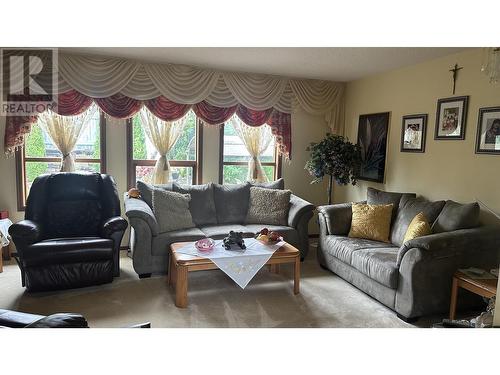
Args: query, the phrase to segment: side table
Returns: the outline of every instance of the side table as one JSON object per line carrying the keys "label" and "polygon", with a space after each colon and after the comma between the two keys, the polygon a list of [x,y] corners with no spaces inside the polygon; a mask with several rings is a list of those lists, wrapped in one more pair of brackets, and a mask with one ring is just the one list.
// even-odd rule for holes
{"label": "side table", "polygon": [[452,285],[449,318],[453,320],[455,317],[457,302],[458,288],[462,288],[486,298],[491,298],[495,296],[497,291],[497,278],[483,279],[474,278],[465,274],[460,271],[454,273]]}

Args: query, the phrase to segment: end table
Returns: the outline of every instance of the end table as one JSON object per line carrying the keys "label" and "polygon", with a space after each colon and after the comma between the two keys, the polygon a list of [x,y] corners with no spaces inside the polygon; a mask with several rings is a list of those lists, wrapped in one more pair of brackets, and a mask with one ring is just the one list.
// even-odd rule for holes
{"label": "end table", "polygon": [[471,277],[460,271],[456,271],[453,277],[449,317],[452,321],[455,317],[457,303],[458,287],[462,288],[486,298],[491,298],[495,296],[497,291],[497,278],[481,279],[483,278],[475,278]]}

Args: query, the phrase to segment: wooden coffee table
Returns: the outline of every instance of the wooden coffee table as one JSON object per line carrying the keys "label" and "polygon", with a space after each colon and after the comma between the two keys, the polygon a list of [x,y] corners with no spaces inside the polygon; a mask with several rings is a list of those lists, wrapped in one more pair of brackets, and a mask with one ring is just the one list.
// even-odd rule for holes
{"label": "wooden coffee table", "polygon": [[457,303],[458,289],[460,287],[474,293],[486,298],[491,298],[495,296],[497,291],[498,278],[484,279],[475,279],[459,271],[456,271],[453,277],[451,296],[449,319],[455,319],[455,315]]}
{"label": "wooden coffee table", "polygon": [[[218,268],[212,261],[206,258],[178,253],[176,251],[191,242],[180,242],[171,244],[170,249],[170,253],[168,269],[168,276],[167,280],[169,285],[175,285],[175,305],[180,308],[185,308],[188,304],[188,273],[195,271],[213,270]],[[300,280],[300,251],[286,242],[283,246],[276,250],[266,264],[270,266],[270,272],[279,273],[279,268],[280,264],[290,263],[294,263],[294,294],[299,294]]]}

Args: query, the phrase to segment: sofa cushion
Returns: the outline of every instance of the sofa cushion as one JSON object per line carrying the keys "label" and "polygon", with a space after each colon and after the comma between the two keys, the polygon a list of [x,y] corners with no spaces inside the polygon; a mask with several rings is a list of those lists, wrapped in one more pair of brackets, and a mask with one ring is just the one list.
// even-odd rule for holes
{"label": "sofa cushion", "polygon": [[152,185],[139,180],[138,182],[137,180],[137,187],[141,195],[141,197],[151,208],[153,207],[152,200],[152,196],[153,190],[154,188],[163,189],[168,191],[172,191],[173,188],[171,183],[167,184],[162,184]]}
{"label": "sofa cushion", "polygon": [[189,210],[189,204],[191,199],[189,194],[183,194],[156,188],[153,191],[153,211],[157,220],[159,233],[169,232],[174,230],[190,228],[196,226],[193,222],[191,214]]}
{"label": "sofa cushion", "polygon": [[244,223],[247,215],[250,193],[250,183],[245,183],[243,184],[225,184],[227,185],[214,184],[214,195],[217,217],[217,221],[219,224]]}
{"label": "sofa cushion", "polygon": [[185,194],[190,194],[191,198],[189,206],[193,221],[198,227],[204,225],[217,224],[217,221],[213,188],[213,184],[193,185],[180,185],[176,183],[173,183],[173,191]]}
{"label": "sofa cushion", "polygon": [[227,236],[231,230],[237,232],[242,232],[244,237],[248,238],[249,237],[253,237],[254,233],[246,227],[238,224],[226,224],[228,225],[223,225],[203,226],[200,228],[206,237],[209,237],[215,239],[221,239]]}
{"label": "sofa cushion", "polygon": [[385,286],[396,289],[398,284],[399,272],[398,268],[396,264],[398,251],[398,247],[386,247],[382,248],[364,249],[354,252],[352,256],[351,265],[359,271]]}
{"label": "sofa cushion", "polygon": [[113,240],[93,237],[79,237],[75,238],[63,238],[41,241],[29,246],[23,250],[23,261],[24,265],[29,267],[56,264],[79,263],[110,260],[113,259]]}
{"label": "sofa cushion", "polygon": [[374,205],[380,205],[393,204],[391,227],[394,222],[397,214],[400,201],[402,197],[409,198],[415,198],[417,194],[413,193],[385,192],[368,186],[367,193],[367,204]]}
{"label": "sofa cushion", "polygon": [[337,258],[347,264],[351,265],[352,256],[354,252],[364,249],[381,248],[387,248],[389,244],[382,242],[374,241],[365,239],[351,238],[343,236],[327,235],[324,240],[325,244],[324,248],[322,250]]}
{"label": "sofa cushion", "polygon": [[274,181],[257,183],[258,182],[250,182],[251,186],[261,187],[265,188],[272,189],[284,190],[284,180],[283,178],[279,178],[279,179]]}
{"label": "sofa cushion", "polygon": [[409,225],[404,237],[403,242],[404,243],[413,239],[416,238],[429,235],[432,233],[431,228],[424,214],[420,212],[413,218]]}
{"label": "sofa cushion", "polygon": [[479,220],[480,208],[478,203],[461,204],[448,199],[437,219],[432,226],[433,233],[438,233],[452,231],[462,229],[467,229],[477,227],[479,224]]}
{"label": "sofa cushion", "polygon": [[353,237],[385,242],[389,242],[390,227],[393,204],[379,205],[352,203],[352,216],[351,227],[348,236]]}
{"label": "sofa cushion", "polygon": [[276,225],[286,225],[288,221],[288,217],[290,202],[291,190],[282,190],[257,187],[250,187],[250,194],[249,205],[245,223],[256,224],[262,224],[264,223]]}
{"label": "sofa cushion", "polygon": [[152,249],[152,255],[161,256],[165,256],[168,254],[170,245],[176,242],[181,242],[196,241],[206,237],[204,233],[198,228],[189,228],[187,229],[183,229],[162,233],[157,236],[153,236]]}
{"label": "sofa cushion", "polygon": [[403,243],[404,237],[410,223],[418,213],[422,212],[428,220],[429,224],[432,225],[441,211],[446,201],[437,201],[433,202],[420,198],[409,198],[403,197],[400,202],[399,209],[394,223],[392,227],[390,239],[393,244],[400,247]]}

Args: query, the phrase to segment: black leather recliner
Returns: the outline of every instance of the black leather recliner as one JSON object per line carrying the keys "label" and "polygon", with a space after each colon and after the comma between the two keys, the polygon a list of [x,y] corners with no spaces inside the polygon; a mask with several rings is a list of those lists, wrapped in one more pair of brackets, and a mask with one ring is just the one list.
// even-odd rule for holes
{"label": "black leather recliner", "polygon": [[120,275],[119,258],[120,243],[128,224],[120,215],[120,204],[115,182],[111,176],[97,173],[58,173],[36,177],[33,183],[26,204],[25,219],[11,226],[9,232],[17,248],[16,258],[21,270],[22,284],[30,291],[43,291],[83,287],[111,282],[114,276]]}

